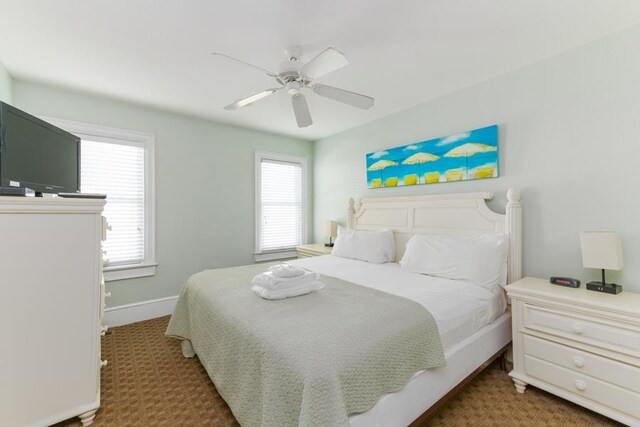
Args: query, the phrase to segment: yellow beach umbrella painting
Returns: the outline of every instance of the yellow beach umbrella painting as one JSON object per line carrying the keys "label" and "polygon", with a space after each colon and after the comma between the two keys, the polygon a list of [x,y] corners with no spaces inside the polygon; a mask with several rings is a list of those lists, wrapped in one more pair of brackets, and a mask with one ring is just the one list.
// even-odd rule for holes
{"label": "yellow beach umbrella painting", "polygon": [[387,167],[391,166],[395,166],[399,164],[398,163],[390,160],[379,160],[371,165],[368,169],[370,171],[375,171],[382,170]]}
{"label": "yellow beach umbrella painting", "polygon": [[[428,162],[440,160],[440,156],[425,152],[419,152],[408,157],[402,161],[402,165],[413,165],[417,164],[420,165]],[[419,178],[414,178],[414,176],[410,176],[405,180],[405,184],[413,185],[417,182]],[[418,177],[422,175],[421,171],[419,166],[418,173],[419,171]],[[425,183],[427,183],[426,180],[425,178]]]}
{"label": "yellow beach umbrella painting", "polygon": [[436,155],[429,153],[423,152],[419,152],[408,157],[402,161],[402,164],[406,165],[421,164],[432,161],[437,161],[440,157]]}
{"label": "yellow beach umbrella painting", "polygon": [[382,159],[372,164],[367,170],[370,171],[380,171],[380,182],[373,182],[377,180],[372,180],[371,187],[372,188],[380,187],[382,184],[382,170],[390,166],[397,166],[398,163],[390,160]]}
{"label": "yellow beach umbrella painting", "polygon": [[494,166],[491,164],[486,164],[488,165],[479,166],[474,169],[471,170],[471,172],[473,179],[482,179],[489,178],[493,177],[494,173]]}
{"label": "yellow beach umbrella painting", "polygon": [[479,143],[466,143],[451,150],[444,155],[446,157],[468,157],[479,153],[492,152],[497,151],[497,147]]}
{"label": "yellow beach umbrella painting", "polygon": [[468,158],[476,154],[481,153],[493,152],[497,151],[497,147],[485,144],[477,143],[466,143],[456,147],[444,154],[444,157],[466,157],[466,165],[465,169],[468,175]]}

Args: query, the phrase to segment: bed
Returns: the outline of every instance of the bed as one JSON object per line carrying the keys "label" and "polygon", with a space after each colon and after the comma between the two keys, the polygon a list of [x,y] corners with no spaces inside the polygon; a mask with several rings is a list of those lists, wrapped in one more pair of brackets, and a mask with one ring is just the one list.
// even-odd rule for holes
{"label": "bed", "polygon": [[[511,324],[504,294],[501,288],[491,291],[470,284],[420,275],[403,271],[397,263],[375,264],[328,255],[291,262],[321,274],[324,280],[330,282],[329,290],[324,294],[289,299],[308,304],[306,310],[312,310],[314,299],[331,295],[331,290],[352,286],[365,289],[372,294],[376,292],[426,308],[437,324],[446,367],[436,364],[430,369],[415,369],[399,383],[385,393],[379,393],[374,401],[358,408],[365,408],[349,415],[348,420],[336,419],[335,423],[354,426],[401,426],[421,423],[476,374],[505,351],[511,340]],[[396,262],[402,258],[407,241],[415,234],[461,235],[468,236],[506,233],[509,240],[505,282],[510,283],[521,277],[522,253],[521,197],[518,191],[509,189],[505,214],[494,213],[485,203],[494,196],[489,192],[457,194],[363,199],[357,204],[350,199],[347,216],[347,228],[368,231],[392,229],[396,246]],[[247,417],[247,411],[251,412],[256,396],[231,394],[228,384],[229,374],[234,382],[253,381],[265,365],[251,357],[254,373],[226,366],[226,371],[214,361],[206,361],[207,353],[213,348],[220,352],[220,336],[203,339],[196,345],[190,335],[190,327],[207,331],[211,324],[220,321],[220,315],[199,299],[204,290],[227,286],[227,276],[249,277],[249,272],[255,272],[259,266],[247,266],[245,270],[239,268],[213,271],[194,276],[201,284],[189,296],[181,294],[176,311],[202,313],[182,322],[182,329],[171,324],[166,334],[183,339],[183,352],[188,356],[198,355],[220,393],[238,419],[251,420],[245,424],[275,424],[259,417]],[[254,319],[246,321],[232,310],[223,316],[236,329],[223,335],[253,337],[262,326]],[[267,359],[274,359],[273,354],[287,358],[292,351],[287,352],[288,340],[282,341],[280,336],[274,335],[273,342],[262,342],[257,354],[265,354],[265,346],[273,352]],[[242,306],[245,301],[255,302],[243,287],[241,292],[234,292],[232,306]],[[235,357],[241,359],[248,345],[235,343]],[[265,412],[266,399],[255,403],[255,412]],[[299,424],[314,425],[313,417],[302,420],[302,414]],[[284,393],[288,383],[283,383],[272,389]]]}

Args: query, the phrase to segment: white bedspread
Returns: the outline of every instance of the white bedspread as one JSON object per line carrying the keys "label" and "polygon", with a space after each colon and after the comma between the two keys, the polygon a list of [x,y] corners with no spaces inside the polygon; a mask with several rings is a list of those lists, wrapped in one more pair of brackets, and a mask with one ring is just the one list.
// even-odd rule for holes
{"label": "white bedspread", "polygon": [[445,351],[491,322],[506,310],[506,300],[502,288],[496,288],[494,292],[468,282],[450,280],[403,271],[398,263],[375,264],[328,255],[295,260],[288,263],[322,274],[339,278],[360,285],[369,287],[413,300],[425,307],[435,319],[440,333],[443,347]]}

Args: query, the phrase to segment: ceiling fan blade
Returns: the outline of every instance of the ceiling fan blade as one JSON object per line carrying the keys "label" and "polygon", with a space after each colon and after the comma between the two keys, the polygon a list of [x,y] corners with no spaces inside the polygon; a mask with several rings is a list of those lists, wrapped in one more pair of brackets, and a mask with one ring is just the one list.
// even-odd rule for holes
{"label": "ceiling fan blade", "polygon": [[245,106],[253,103],[268,96],[269,96],[283,88],[271,88],[253,95],[237,101],[224,107],[225,110],[234,110]]}
{"label": "ceiling fan blade", "polygon": [[316,94],[362,109],[370,109],[374,104],[374,98],[356,93],[341,89],[321,84],[314,84],[311,88]]}
{"label": "ceiling fan blade", "polygon": [[297,93],[291,96],[291,100],[297,123],[299,127],[307,127],[313,123],[305,96],[301,93]]}
{"label": "ceiling fan blade", "polygon": [[312,59],[302,68],[301,72],[310,78],[315,79],[341,68],[349,64],[349,62],[343,54],[337,50],[331,47],[329,47],[320,53]]}
{"label": "ceiling fan blade", "polygon": [[249,63],[222,53],[216,52],[212,52],[211,55],[223,57],[256,69],[263,72],[272,77],[277,77],[277,74],[258,66]]}

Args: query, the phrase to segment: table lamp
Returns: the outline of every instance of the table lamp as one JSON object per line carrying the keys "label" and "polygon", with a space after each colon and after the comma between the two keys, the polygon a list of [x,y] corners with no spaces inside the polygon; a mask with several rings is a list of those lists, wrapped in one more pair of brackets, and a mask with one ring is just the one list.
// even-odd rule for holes
{"label": "table lamp", "polygon": [[587,284],[587,289],[590,290],[612,294],[619,294],[622,290],[622,286],[612,283],[606,283],[605,278],[605,269],[612,270],[621,270],[623,267],[623,254],[621,240],[616,232],[602,231],[596,231],[592,232],[581,232],[580,234],[583,265],[586,268],[597,268],[602,270],[602,282],[592,281]]}
{"label": "table lamp", "polygon": [[332,220],[327,220],[326,223],[325,235],[330,237],[329,238],[329,243],[325,243],[326,248],[327,247],[333,247],[334,244],[331,239],[337,237],[338,224],[337,222]]}

